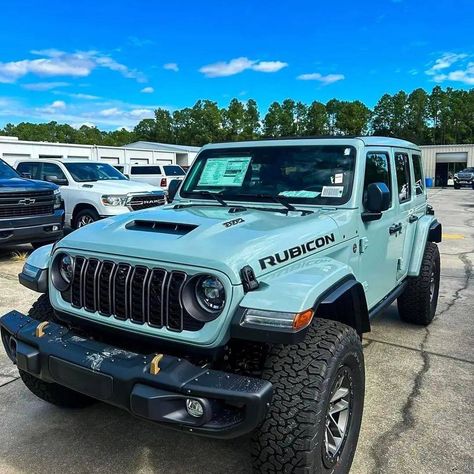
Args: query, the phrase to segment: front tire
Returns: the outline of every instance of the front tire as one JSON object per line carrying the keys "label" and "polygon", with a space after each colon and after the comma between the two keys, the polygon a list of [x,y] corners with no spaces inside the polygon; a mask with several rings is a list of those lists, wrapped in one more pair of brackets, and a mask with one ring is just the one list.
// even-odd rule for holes
{"label": "front tire", "polygon": [[94,209],[88,208],[82,210],[78,212],[74,219],[74,228],[77,229],[83,227],[92,223],[100,219],[98,212]]}
{"label": "front tire", "polygon": [[365,383],[364,360],[360,338],[354,329],[339,322],[317,319],[309,329],[305,341],[293,346],[273,346],[264,366],[263,378],[272,382],[274,392],[272,402],[265,419],[254,435],[252,452],[254,471],[264,473],[276,472],[307,473],[348,473],[356,450],[363,410]]}
{"label": "front tire", "polygon": [[436,243],[428,242],[426,246],[419,274],[417,277],[409,277],[407,285],[404,291],[398,299],[397,303],[400,317],[403,321],[414,324],[427,326],[431,323],[436,312],[439,291],[440,275],[440,255]]}
{"label": "front tire", "polygon": [[[20,376],[27,388],[36,396],[49,403],[66,408],[83,408],[95,402],[93,399],[68,388],[55,383],[47,383],[22,370],[19,370]],[[54,312],[49,300],[48,294],[42,294],[39,298],[33,305],[28,314],[32,318],[39,321],[55,321]]]}

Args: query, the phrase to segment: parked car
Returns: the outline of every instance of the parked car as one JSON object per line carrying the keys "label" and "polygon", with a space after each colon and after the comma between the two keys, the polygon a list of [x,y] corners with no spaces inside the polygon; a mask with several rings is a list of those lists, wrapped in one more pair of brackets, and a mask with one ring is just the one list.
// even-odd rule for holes
{"label": "parked car", "polygon": [[454,189],[459,189],[462,187],[469,187],[474,189],[474,167],[469,167],[459,172],[454,174]]}
{"label": "parked car", "polygon": [[165,192],[161,188],[145,183],[131,181],[109,164],[103,162],[44,159],[27,159],[16,162],[16,169],[20,174],[60,185],[65,207],[65,214],[66,224],[74,228],[78,228],[103,218],[120,214],[127,212],[161,205],[166,202]]}
{"label": "parked car", "polygon": [[59,187],[54,184],[41,182],[23,178],[11,167],[4,161],[0,159],[0,245],[30,243],[36,248],[42,245],[56,241],[63,235],[64,213]]}
{"label": "parked car", "polygon": [[121,165],[115,165],[115,168],[134,181],[144,182],[158,186],[164,189],[168,189],[169,183],[171,180],[176,179],[180,180],[184,179],[186,173],[182,167],[178,165],[174,165],[170,164],[166,165],[149,165],[127,164],[123,164]]}
{"label": "parked car", "polygon": [[63,238],[56,246],[34,251],[19,278],[22,283],[43,293],[26,316],[13,311],[0,319],[6,353],[17,365],[23,382],[38,397],[61,406],[83,406],[98,398],[139,416],[190,433],[227,439],[253,432],[252,460],[255,472],[349,473],[356,447],[363,413],[365,381],[362,335],[370,330],[370,320],[396,300],[401,320],[426,327],[434,319],[439,291],[441,228],[427,199],[419,147],[406,141],[382,137],[338,138],[328,139],[298,139],[205,145],[182,184],[170,188],[171,203],[163,207],[115,217],[86,227]]}

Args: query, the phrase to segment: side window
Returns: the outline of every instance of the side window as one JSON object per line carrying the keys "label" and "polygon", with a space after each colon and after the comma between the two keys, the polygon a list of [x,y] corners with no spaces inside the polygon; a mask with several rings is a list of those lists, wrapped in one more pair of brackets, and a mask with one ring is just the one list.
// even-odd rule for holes
{"label": "side window", "polygon": [[66,179],[66,177],[64,173],[58,165],[51,163],[44,163],[43,166],[42,175],[42,179],[44,180],[46,176],[55,176],[60,179]]}
{"label": "side window", "polygon": [[422,195],[424,192],[424,182],[422,165],[421,156],[413,153],[412,158],[414,172],[415,184],[416,195]]}
{"label": "side window", "polygon": [[[387,153],[379,152],[371,152],[367,154],[366,161],[366,165],[364,183],[364,192],[363,197],[364,205],[365,207],[366,191],[368,186],[373,183],[385,183],[389,189],[391,194],[391,185],[390,174],[389,157]],[[391,197],[390,199],[390,205],[391,203]]]}
{"label": "side window", "polygon": [[402,203],[410,200],[411,196],[411,187],[410,176],[409,159],[407,153],[401,153],[397,152],[395,155],[395,161],[396,173],[398,189],[399,202]]}
{"label": "side window", "polygon": [[18,164],[17,169],[18,173],[21,175],[24,173],[30,175],[32,179],[36,179],[39,180],[41,179],[40,172],[40,164],[36,163],[23,162]]}

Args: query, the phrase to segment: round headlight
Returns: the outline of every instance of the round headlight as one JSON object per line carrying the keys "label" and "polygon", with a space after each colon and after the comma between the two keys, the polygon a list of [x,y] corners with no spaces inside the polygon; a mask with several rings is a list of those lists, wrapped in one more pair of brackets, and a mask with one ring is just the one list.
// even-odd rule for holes
{"label": "round headlight", "polygon": [[70,255],[63,253],[59,253],[55,258],[52,265],[51,274],[52,282],[56,289],[62,292],[68,289],[72,281],[73,277],[74,267],[74,263],[73,259]]}
{"label": "round headlight", "polygon": [[224,286],[218,278],[207,275],[201,277],[197,280],[195,289],[196,299],[203,309],[210,312],[218,312],[222,310],[225,304],[225,293]]}
{"label": "round headlight", "polygon": [[58,264],[59,271],[62,278],[64,279],[66,283],[70,284],[72,280],[73,276],[73,261],[70,255],[64,254],[59,261]]}

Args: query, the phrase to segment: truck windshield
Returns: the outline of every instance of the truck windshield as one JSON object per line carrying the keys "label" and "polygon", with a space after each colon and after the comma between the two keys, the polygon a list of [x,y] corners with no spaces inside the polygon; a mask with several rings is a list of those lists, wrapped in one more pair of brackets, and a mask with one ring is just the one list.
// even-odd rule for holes
{"label": "truck windshield", "polygon": [[355,163],[356,151],[354,147],[345,145],[307,146],[260,146],[225,149],[213,149],[205,150],[199,154],[185,181],[180,196],[191,198],[211,199],[213,196],[205,197],[206,193],[218,193],[224,200],[249,201],[275,201],[274,196],[283,198],[288,202],[308,204],[340,205],[348,201],[351,194]]}
{"label": "truck windshield", "polygon": [[19,176],[17,172],[6,163],[1,160],[0,161],[0,179],[5,179],[18,178]]}
{"label": "truck windshield", "polygon": [[112,166],[106,163],[89,163],[86,162],[82,163],[63,163],[76,182],[86,182],[108,180],[126,180],[127,178]]}
{"label": "truck windshield", "polygon": [[163,166],[165,174],[168,176],[181,176],[185,175],[185,173],[183,169],[179,166],[175,165],[167,165]]}

